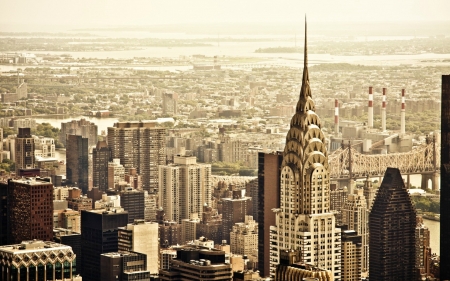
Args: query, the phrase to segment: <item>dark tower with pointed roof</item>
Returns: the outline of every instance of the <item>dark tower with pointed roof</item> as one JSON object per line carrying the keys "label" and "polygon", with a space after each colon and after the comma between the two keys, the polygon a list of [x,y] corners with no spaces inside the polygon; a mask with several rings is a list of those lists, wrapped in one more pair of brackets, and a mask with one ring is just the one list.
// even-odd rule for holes
{"label": "dark tower with pointed roof", "polygon": [[325,137],[321,129],[321,122],[315,111],[315,105],[313,101],[309,81],[307,47],[307,30],[305,17],[305,47],[303,76],[301,89],[295,113],[291,120],[289,132],[286,137],[286,141],[281,168],[280,185],[280,208],[276,209],[276,226],[271,227],[271,276],[280,260],[280,251],[289,250],[300,252],[300,261],[330,271],[333,280],[340,280],[340,238],[341,230],[335,227],[335,215],[330,210],[330,185],[328,159],[328,154],[325,143]]}
{"label": "dark tower with pointed roof", "polygon": [[370,239],[369,240],[369,277],[371,281],[379,281],[416,280],[415,271],[415,239],[416,213],[400,172],[397,168],[387,168],[382,182],[375,199],[369,218]]}

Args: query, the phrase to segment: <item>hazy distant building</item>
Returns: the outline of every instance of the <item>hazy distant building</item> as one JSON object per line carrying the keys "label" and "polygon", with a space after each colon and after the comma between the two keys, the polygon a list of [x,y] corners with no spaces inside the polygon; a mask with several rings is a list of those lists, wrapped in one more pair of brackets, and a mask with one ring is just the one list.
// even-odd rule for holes
{"label": "hazy distant building", "polygon": [[111,160],[111,151],[107,145],[106,141],[98,141],[97,145],[93,150],[93,186],[98,188],[102,191],[106,191],[108,188],[108,164]]}
{"label": "hazy distant building", "polygon": [[96,124],[84,119],[74,120],[65,123],[61,123],[61,127],[59,135],[59,140],[64,146],[68,145],[66,143],[67,138],[66,135],[79,135],[83,137],[88,139],[88,146],[90,147],[96,145],[98,140],[98,128]]}
{"label": "hazy distant building", "polygon": [[72,184],[78,186],[82,190],[83,194],[87,194],[88,188],[88,139],[83,137],[79,135],[67,135],[66,148],[66,176],[68,184]]}
{"label": "hazy distant building", "polygon": [[30,179],[17,179],[8,181],[7,209],[8,225],[8,243],[12,244],[16,244],[26,240],[37,239],[50,242],[53,238],[53,187],[52,183],[38,179],[32,178]]}
{"label": "hazy distant building", "polygon": [[[30,128],[19,128],[17,136],[15,140],[15,170],[17,175],[20,169],[31,169],[35,167],[35,145],[34,138],[32,137]],[[22,242],[19,241],[15,243]]]}
{"label": "hazy distant building", "polygon": [[164,93],[162,97],[163,101],[162,108],[163,114],[166,114],[175,115],[178,113],[177,110],[178,94],[176,93]]}
{"label": "hazy distant building", "polygon": [[55,143],[53,138],[49,138],[40,136],[33,136],[35,144],[35,149],[34,153],[35,157],[46,158],[55,158]]}
{"label": "hazy distant building", "polygon": [[415,238],[416,218],[416,213],[406,188],[399,170],[395,168],[387,168],[382,183],[378,190],[369,218],[370,239],[369,244],[369,275],[371,281],[408,280],[415,280],[416,274],[415,268],[416,264],[416,242]]}
{"label": "hazy distant building", "polygon": [[144,122],[123,122],[115,123],[113,127],[108,127],[108,145],[111,150],[111,155],[113,159],[120,159],[120,163],[127,169],[132,168],[136,168],[137,173],[142,176],[142,188],[150,193],[158,193],[158,165],[166,165],[165,142],[164,138],[166,133],[166,129],[157,127],[157,123],[153,121],[146,121]]}

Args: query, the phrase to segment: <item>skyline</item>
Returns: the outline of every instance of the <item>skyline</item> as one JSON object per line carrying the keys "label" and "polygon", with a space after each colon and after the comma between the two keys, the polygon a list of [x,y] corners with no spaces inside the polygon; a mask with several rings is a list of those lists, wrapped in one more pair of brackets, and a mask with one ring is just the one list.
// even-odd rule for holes
{"label": "skyline", "polygon": [[[347,23],[366,22],[371,23],[436,22],[443,21],[443,25],[450,27],[445,7],[450,7],[450,2],[443,0],[421,1],[394,2],[385,0],[374,2],[370,2],[346,0],[337,2],[328,0],[316,1],[312,3],[296,2],[288,0],[274,2],[250,0],[242,2],[234,0],[230,1],[213,1],[199,0],[187,1],[171,0],[162,2],[135,0],[131,5],[127,2],[117,0],[88,2],[84,0],[75,2],[47,0],[36,2],[27,0],[18,2],[4,2],[0,4],[0,25],[3,32],[16,31],[64,31],[76,29],[95,28],[106,28],[132,26],[212,24],[242,24],[246,25],[258,23],[271,24],[286,24],[300,27],[305,13],[310,23]],[[359,27],[354,25],[351,29]]]}

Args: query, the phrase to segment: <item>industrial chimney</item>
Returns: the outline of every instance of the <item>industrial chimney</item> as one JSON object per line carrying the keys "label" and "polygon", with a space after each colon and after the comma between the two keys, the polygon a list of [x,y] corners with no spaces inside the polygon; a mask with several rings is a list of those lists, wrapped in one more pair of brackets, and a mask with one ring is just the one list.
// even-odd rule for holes
{"label": "industrial chimney", "polygon": [[369,93],[368,110],[368,128],[373,128],[373,96],[372,87],[369,87]]}
{"label": "industrial chimney", "polygon": [[335,118],[334,122],[335,126],[335,132],[337,136],[339,133],[339,103],[337,99],[335,99]]}
{"label": "industrial chimney", "polygon": [[405,89],[402,89],[402,96],[401,103],[402,101],[401,108],[401,127],[400,132],[401,134],[405,134]]}

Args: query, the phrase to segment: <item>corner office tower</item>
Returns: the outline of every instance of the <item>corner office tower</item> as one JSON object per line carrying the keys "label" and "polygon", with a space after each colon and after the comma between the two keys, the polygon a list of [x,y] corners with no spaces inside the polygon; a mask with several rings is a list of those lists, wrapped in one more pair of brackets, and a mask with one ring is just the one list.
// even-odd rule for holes
{"label": "corner office tower", "polygon": [[280,185],[280,209],[273,209],[276,213],[276,226],[271,226],[271,246],[270,256],[271,276],[274,276],[275,269],[280,260],[280,250],[292,250],[300,252],[301,261],[330,271],[335,281],[340,279],[341,244],[340,240],[341,230],[335,226],[335,216],[330,210],[330,186],[328,158],[324,135],[321,129],[321,123],[315,112],[315,107],[311,93],[307,64],[307,44],[306,21],[305,23],[305,33],[304,64],[302,84],[300,94],[295,113],[291,120],[290,129],[286,137],[286,141],[281,168]]}

